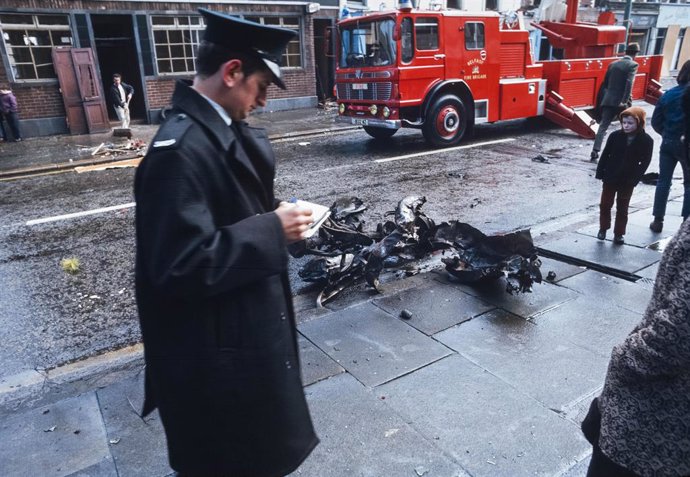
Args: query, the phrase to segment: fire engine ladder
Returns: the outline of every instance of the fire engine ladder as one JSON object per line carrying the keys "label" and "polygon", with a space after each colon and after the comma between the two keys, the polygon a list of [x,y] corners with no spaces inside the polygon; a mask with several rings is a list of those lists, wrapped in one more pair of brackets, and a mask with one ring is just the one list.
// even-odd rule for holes
{"label": "fire engine ladder", "polygon": [[544,113],[545,117],[555,123],[563,127],[571,130],[584,138],[593,139],[597,133],[598,125],[592,117],[584,111],[576,111],[568,106],[563,101],[563,97],[554,91],[547,91],[546,98],[546,103]]}

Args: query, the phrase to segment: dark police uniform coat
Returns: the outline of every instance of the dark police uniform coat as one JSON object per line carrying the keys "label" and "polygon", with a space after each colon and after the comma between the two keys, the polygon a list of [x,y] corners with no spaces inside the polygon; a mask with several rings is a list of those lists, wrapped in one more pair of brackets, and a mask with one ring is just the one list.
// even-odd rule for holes
{"label": "dark police uniform coat", "polygon": [[272,212],[277,204],[273,195],[274,157],[265,133],[239,123],[242,138],[238,138],[206,100],[183,82],[178,82],[173,98],[173,111],[158,132],[137,171],[135,183],[137,247],[136,289],[146,360],[146,395],[144,415],[158,408],[166,432],[171,468],[183,473],[245,477],[282,476],[295,470],[318,443],[306,404],[300,374],[294,317],[287,274],[286,245],[280,219]]}

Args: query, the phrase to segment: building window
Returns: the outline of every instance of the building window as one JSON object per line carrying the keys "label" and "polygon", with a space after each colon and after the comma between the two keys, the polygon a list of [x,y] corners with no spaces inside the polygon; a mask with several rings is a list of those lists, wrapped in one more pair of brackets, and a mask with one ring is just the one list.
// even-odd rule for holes
{"label": "building window", "polygon": [[472,50],[483,49],[485,46],[484,27],[484,23],[474,22],[467,22],[465,25],[465,46],[467,50]]}
{"label": "building window", "polygon": [[679,31],[678,37],[676,41],[672,58],[671,66],[670,70],[678,70],[681,65],[679,65],[680,59],[681,47],[683,43],[687,28],[681,28]]}
{"label": "building window", "polygon": [[266,25],[284,28],[296,31],[298,35],[288,43],[286,51],[283,55],[280,64],[281,67],[302,67],[302,49],[300,27],[300,21],[299,17],[287,17],[267,16],[263,17],[245,16],[246,21],[247,20]]}
{"label": "building window", "polygon": [[667,28],[660,28],[657,30],[657,34],[652,54],[655,55],[663,54],[663,50],[665,37],[667,32]]}
{"label": "building window", "polygon": [[438,18],[426,18],[422,17],[415,21],[415,27],[416,49],[419,50],[437,50],[439,45],[438,34]]}
{"label": "building window", "polygon": [[189,74],[196,72],[195,59],[199,43],[205,26],[203,17],[199,16],[151,16],[151,24],[153,33],[156,62],[159,74]]}
{"label": "building window", "polygon": [[0,27],[11,67],[14,81],[49,79],[57,79],[52,60],[52,47],[71,46],[73,42],[68,15],[0,14]]}

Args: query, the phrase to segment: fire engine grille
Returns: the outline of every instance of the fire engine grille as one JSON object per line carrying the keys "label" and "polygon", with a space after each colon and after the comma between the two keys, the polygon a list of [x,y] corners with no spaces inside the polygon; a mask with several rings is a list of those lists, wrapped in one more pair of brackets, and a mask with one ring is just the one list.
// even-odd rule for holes
{"label": "fire engine grille", "polygon": [[524,77],[525,48],[525,44],[512,44],[508,43],[501,45],[500,60],[500,75],[502,78],[519,77]]}
{"label": "fire engine grille", "polygon": [[562,81],[559,93],[564,97],[564,103],[571,107],[589,107],[595,105],[594,78],[583,78],[581,79],[566,80]]}
{"label": "fire engine grille", "polygon": [[[373,100],[386,101],[391,98],[392,84],[391,82],[376,82],[374,83],[341,83],[337,85],[337,89],[338,99],[345,100]],[[354,89],[353,84],[366,84],[366,89]]]}

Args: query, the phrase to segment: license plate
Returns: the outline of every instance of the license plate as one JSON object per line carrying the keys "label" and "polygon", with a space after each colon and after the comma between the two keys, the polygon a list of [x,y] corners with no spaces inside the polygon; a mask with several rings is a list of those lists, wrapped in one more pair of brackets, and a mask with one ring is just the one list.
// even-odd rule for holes
{"label": "license plate", "polygon": [[368,84],[366,83],[353,83],[352,85],[352,89],[355,90],[367,90],[368,88]]}
{"label": "license plate", "polygon": [[352,124],[357,125],[368,125],[368,119],[361,119],[353,118],[352,120]]}

